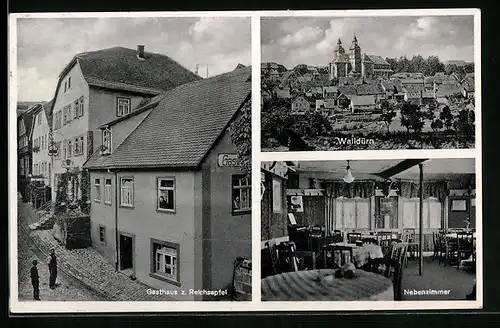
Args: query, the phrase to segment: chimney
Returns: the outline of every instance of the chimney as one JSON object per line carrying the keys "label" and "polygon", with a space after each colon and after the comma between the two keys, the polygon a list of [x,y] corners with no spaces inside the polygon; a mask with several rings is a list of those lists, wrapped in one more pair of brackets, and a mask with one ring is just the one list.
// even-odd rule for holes
{"label": "chimney", "polygon": [[144,47],[146,46],[142,45],[138,45],[137,48],[137,56],[138,58],[143,60],[145,59],[144,54]]}

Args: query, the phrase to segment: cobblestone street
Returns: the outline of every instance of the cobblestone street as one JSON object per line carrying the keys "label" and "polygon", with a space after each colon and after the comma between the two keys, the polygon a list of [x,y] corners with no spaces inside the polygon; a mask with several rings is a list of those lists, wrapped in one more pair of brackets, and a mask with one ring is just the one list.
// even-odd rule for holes
{"label": "cobblestone street", "polygon": [[[62,246],[53,238],[51,230],[44,230],[30,231],[28,225],[36,220],[34,210],[27,204],[18,201],[18,213],[19,217],[18,226],[19,236],[18,240],[19,254],[19,300],[33,300],[31,281],[29,275],[29,270],[35,255],[39,260],[40,292],[42,300],[62,300],[81,301],[85,300],[104,301],[167,301],[172,300],[163,295],[148,295],[147,291],[149,287],[137,281],[133,281],[127,276],[119,272],[93,248],[69,250]],[[59,285],[54,291],[48,288],[49,273],[46,263],[49,249],[53,247],[58,258],[58,281]]]}
{"label": "cobblestone street", "polygon": [[29,205],[19,202],[18,211],[19,211],[18,230],[18,293],[19,301],[33,301],[33,288],[31,284],[30,271],[31,263],[33,259],[37,259],[39,263],[38,268],[40,279],[40,297],[42,301],[102,301],[104,299],[97,295],[70,276],[68,276],[59,270],[57,280],[58,287],[53,290],[48,287],[49,275],[47,264],[46,265],[47,258],[40,254],[40,252],[34,245],[29,236],[29,230],[27,224],[31,223],[29,213]]}

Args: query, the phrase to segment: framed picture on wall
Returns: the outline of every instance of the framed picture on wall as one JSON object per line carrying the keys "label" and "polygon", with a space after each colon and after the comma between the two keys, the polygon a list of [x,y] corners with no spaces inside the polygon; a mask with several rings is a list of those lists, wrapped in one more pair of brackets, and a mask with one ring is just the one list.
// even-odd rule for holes
{"label": "framed picture on wall", "polygon": [[454,199],[453,201],[452,199],[451,210],[451,211],[456,212],[460,212],[467,211],[467,207],[466,200],[464,199]]}
{"label": "framed picture on wall", "polygon": [[292,210],[295,212],[303,212],[303,201],[302,196],[291,196],[291,200],[290,198]]}
{"label": "framed picture on wall", "polygon": [[273,213],[282,213],[282,189],[281,182],[277,179],[273,179],[272,182],[272,188],[273,208]]}

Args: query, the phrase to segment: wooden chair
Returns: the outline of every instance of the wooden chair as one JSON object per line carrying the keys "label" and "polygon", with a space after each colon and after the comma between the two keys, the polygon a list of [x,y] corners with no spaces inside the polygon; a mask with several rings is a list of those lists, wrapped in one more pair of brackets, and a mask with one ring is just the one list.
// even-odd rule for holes
{"label": "wooden chair", "polygon": [[457,260],[458,262],[457,269],[460,269],[460,265],[462,260],[465,260],[473,256],[474,252],[473,245],[473,235],[472,233],[462,232],[458,232],[457,235]]}
{"label": "wooden chair", "polygon": [[348,243],[349,243],[353,244],[357,242],[355,241],[361,240],[362,234],[357,232],[350,232],[352,233],[347,233],[347,237]]}
{"label": "wooden chair", "polygon": [[311,251],[319,253],[321,252],[323,244],[324,244],[325,231],[323,227],[316,226],[312,226],[309,231],[308,242],[308,250]]}
{"label": "wooden chair", "polygon": [[442,239],[441,236],[443,235],[436,231],[434,231],[433,234],[433,255],[432,259],[433,261],[437,258],[439,259],[441,255],[443,248],[442,243]]}
{"label": "wooden chair", "polygon": [[418,254],[418,246],[419,244],[416,239],[416,229],[412,228],[405,228],[403,229],[402,238],[402,242],[408,244],[408,251],[412,259],[416,258]]}
{"label": "wooden chair", "polygon": [[342,267],[345,263],[353,262],[353,252],[352,247],[340,245],[327,245],[323,247],[323,262],[324,268],[335,269]]}
{"label": "wooden chair", "polygon": [[394,289],[394,300],[402,300],[402,288],[403,268],[406,261],[406,255],[408,250],[406,244],[393,244],[391,250],[391,254],[386,264],[386,269],[385,276],[393,281]]}
{"label": "wooden chair", "polygon": [[290,241],[285,241],[287,242],[283,242],[276,246],[278,260],[280,265],[280,272],[286,272],[299,271],[302,267],[300,262],[296,255],[296,246],[294,242]]}
{"label": "wooden chair", "polygon": [[363,243],[368,244],[370,244],[379,245],[379,244],[378,240],[374,237],[367,237],[362,239]]}
{"label": "wooden chair", "polygon": [[263,278],[267,276],[281,273],[279,261],[276,246],[275,240],[271,240],[267,242],[266,241],[264,250],[262,251],[263,259],[265,265],[262,266],[261,273]]}
{"label": "wooden chair", "polygon": [[454,237],[448,237],[444,236],[444,266],[451,265],[455,262],[454,261],[458,259],[458,237],[456,233]]}

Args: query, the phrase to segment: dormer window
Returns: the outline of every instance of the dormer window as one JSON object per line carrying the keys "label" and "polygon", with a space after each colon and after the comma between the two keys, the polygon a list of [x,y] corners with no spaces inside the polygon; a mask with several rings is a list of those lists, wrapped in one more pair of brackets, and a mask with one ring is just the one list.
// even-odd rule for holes
{"label": "dormer window", "polygon": [[121,97],[117,97],[117,117],[120,117],[129,114],[131,111],[131,105],[130,98]]}
{"label": "dormer window", "polygon": [[108,127],[102,130],[102,154],[110,154],[111,152],[111,129]]}

